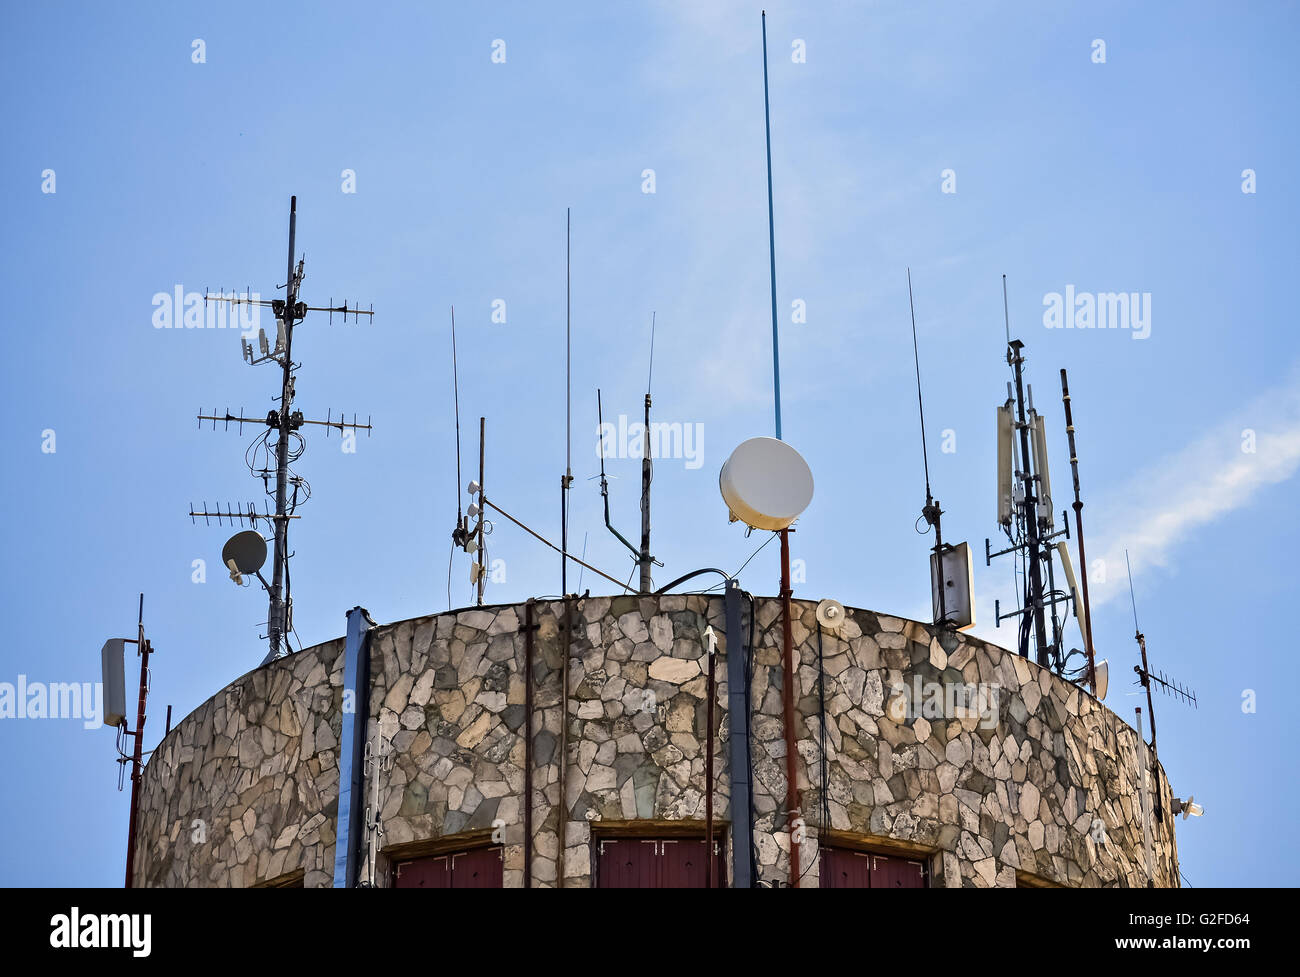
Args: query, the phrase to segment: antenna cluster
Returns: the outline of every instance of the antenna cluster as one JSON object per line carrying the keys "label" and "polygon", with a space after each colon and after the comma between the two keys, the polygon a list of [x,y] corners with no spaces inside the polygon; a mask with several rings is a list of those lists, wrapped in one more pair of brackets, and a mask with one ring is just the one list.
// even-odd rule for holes
{"label": "antenna cluster", "polygon": [[[995,625],[1008,618],[1019,618],[1017,653],[1028,658],[1031,641],[1035,648],[1037,663],[1064,675],[1073,652],[1063,652],[1064,621],[1057,607],[1062,604],[1078,603],[1073,585],[1068,592],[1057,588],[1054,556],[1064,548],[1051,545],[1053,540],[1070,537],[1068,520],[1060,531],[1055,528],[1044,418],[1034,407],[1032,386],[1024,383],[1024,342],[1010,338],[1005,275],[1003,276],[1004,314],[1008,339],[1006,357],[1012,375],[1004,404],[997,408],[998,507],[997,520],[1010,545],[994,554],[986,537],[986,566],[996,557],[1015,553],[1023,581],[1017,579],[1020,607],[1003,614],[998,600],[995,604]],[[1066,578],[1074,577],[1070,568]]]}
{"label": "antenna cluster", "polygon": [[208,525],[214,517],[219,524],[250,525],[255,529],[264,521],[273,532],[274,544],[271,580],[268,584],[259,571],[265,558],[264,546],[260,560],[253,559],[257,549],[241,533],[226,544],[232,559],[222,558],[237,583],[246,575],[256,575],[270,596],[267,625],[270,648],[264,662],[276,659],[293,631],[291,581],[289,570],[288,521],[299,517],[295,510],[310,497],[310,485],[290,467],[305,451],[305,440],[300,432],[304,425],[315,425],[343,432],[372,431],[370,418],[362,425],[355,412],[350,422],[342,412],[336,420],[331,409],[324,420],[307,418],[294,408],[296,373],[300,366],[291,359],[295,327],[312,312],[342,315],[345,322],[364,316],[373,321],[373,307],[363,311],[356,302],[316,307],[299,299],[300,288],[305,277],[305,258],[298,257],[295,265],[296,195],[290,202],[288,258],[284,298],[266,300],[254,297],[250,289],[244,293],[206,292],[203,301],[270,309],[276,320],[276,338],[273,346],[264,330],[259,328],[256,349],[241,336],[243,360],[253,366],[273,361],[281,368],[279,406],[260,418],[226,412],[198,413],[199,428],[206,420],[214,431],[220,422],[227,431],[233,422],[241,434],[246,423],[266,428],[246,452],[246,462],[253,477],[261,479],[268,498],[274,499],[274,512],[265,501],[261,513],[252,502],[245,507],[190,508],[191,520],[202,517]]}

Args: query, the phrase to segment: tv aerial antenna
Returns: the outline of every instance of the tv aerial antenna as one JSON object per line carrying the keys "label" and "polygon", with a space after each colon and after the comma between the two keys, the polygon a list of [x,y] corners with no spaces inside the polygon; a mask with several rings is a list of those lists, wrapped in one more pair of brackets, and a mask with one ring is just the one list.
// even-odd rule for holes
{"label": "tv aerial antenna", "polygon": [[[1062,653],[1063,622],[1057,608],[1059,604],[1075,602],[1074,588],[1068,593],[1056,587],[1053,553],[1062,554],[1062,548],[1052,546],[1052,540],[1070,537],[1068,521],[1063,510],[1063,530],[1055,528],[1044,419],[1034,408],[1032,386],[1024,383],[1024,342],[1010,338],[1006,275],[1003,279],[1004,319],[1007,339],[1006,359],[1012,374],[1005,403],[997,408],[998,521],[1011,545],[994,554],[986,537],[986,567],[994,557],[1017,553],[1024,575],[1023,587],[1017,580],[1021,606],[1004,614],[995,600],[995,627],[1008,618],[1020,619],[1017,653],[1028,658],[1031,639],[1035,647],[1037,664],[1064,675],[1068,656]],[[1073,577],[1072,569],[1067,569],[1066,577]]]}
{"label": "tv aerial antenna", "polygon": [[1197,698],[1194,691],[1172,680],[1164,672],[1154,673],[1149,668],[1144,635],[1138,622],[1129,556],[1126,548],[1125,556],[1135,628],[1135,639],[1139,647],[1141,664],[1133,666],[1138,678],[1136,682],[1145,688],[1151,729],[1151,753],[1153,773],[1154,812],[1157,821],[1162,820],[1162,810],[1160,802],[1158,750],[1156,739],[1156,725],[1152,692],[1153,686],[1165,694],[1197,709]]}
{"label": "tv aerial antenna", "polygon": [[[262,328],[258,330],[258,349],[241,337],[244,360],[254,366],[271,361],[281,367],[279,406],[262,418],[225,413],[198,414],[199,425],[223,423],[225,431],[234,422],[241,433],[244,423],[267,428],[245,453],[251,474],[262,480],[265,494],[275,502],[273,513],[265,500],[260,514],[253,503],[237,509],[227,504],[226,508],[190,510],[191,519],[252,526],[255,531],[264,521],[273,533],[272,571],[270,584],[261,575],[256,546],[248,532],[235,535],[223,551],[223,563],[238,584],[245,575],[256,575],[269,595],[267,630],[270,648],[263,665],[279,656],[293,630],[291,580],[289,569],[288,528],[297,508],[310,497],[310,484],[290,467],[305,451],[305,440],[300,432],[304,425],[315,425],[341,432],[372,431],[371,423],[360,424],[355,413],[350,422],[342,412],[337,420],[330,409],[325,420],[307,419],[294,407],[296,374],[301,365],[291,360],[295,328],[311,312],[341,315],[345,323],[366,316],[373,323],[373,307],[362,311],[356,303],[313,307],[299,299],[306,257],[298,257],[295,266],[296,195],[290,201],[287,274],[283,299],[263,300],[250,290],[243,295],[205,292],[204,300],[238,306],[249,305],[255,309],[270,308],[277,322],[277,336],[273,347]],[[266,559],[264,540],[261,560]]]}
{"label": "tv aerial antenna", "polygon": [[930,484],[915,313],[910,267],[907,272],[918,402],[925,482],[926,501],[917,523],[923,520],[935,530],[935,541],[930,558],[934,623],[939,630],[939,641],[944,650],[950,652],[957,647],[956,633],[973,627],[975,623],[973,596],[973,572],[969,546],[964,542],[955,546],[943,542],[941,524],[942,509],[938,500],[933,498]]}

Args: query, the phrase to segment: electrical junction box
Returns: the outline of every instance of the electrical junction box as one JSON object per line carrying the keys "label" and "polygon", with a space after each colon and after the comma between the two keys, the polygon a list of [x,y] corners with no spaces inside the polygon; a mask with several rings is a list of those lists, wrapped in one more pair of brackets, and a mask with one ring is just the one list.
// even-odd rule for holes
{"label": "electrical junction box", "polygon": [[930,554],[932,585],[933,620],[938,623],[940,619],[939,586],[943,586],[944,608],[947,618],[959,632],[973,628],[975,621],[973,575],[973,566],[968,544],[964,542],[945,550],[942,556],[942,575],[935,553]]}

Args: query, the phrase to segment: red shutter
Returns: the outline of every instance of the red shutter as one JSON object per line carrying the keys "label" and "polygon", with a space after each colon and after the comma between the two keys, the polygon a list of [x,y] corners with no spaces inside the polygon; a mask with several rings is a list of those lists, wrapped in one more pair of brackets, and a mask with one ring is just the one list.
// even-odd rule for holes
{"label": "red shutter", "polygon": [[[702,839],[606,839],[598,842],[597,888],[702,888],[705,884],[706,842]],[[715,842],[712,883],[716,887],[725,887],[725,861],[720,843]]]}
{"label": "red shutter", "polygon": [[923,863],[917,860],[833,847],[821,847],[820,852],[820,888],[927,888]]}
{"label": "red shutter", "polygon": [[599,888],[658,888],[659,866],[657,855],[658,842],[650,840],[626,839],[608,839],[598,842],[598,863],[597,872]]}
{"label": "red shutter", "polygon": [[898,857],[872,854],[871,858],[872,864],[870,883],[871,888],[926,888],[924,868],[921,862]]}
{"label": "red shutter", "polygon": [[819,871],[821,888],[870,888],[870,856],[865,853],[839,848],[821,847]]}
{"label": "red shutter", "polygon": [[500,846],[476,849],[452,855],[451,888],[501,888],[503,883],[503,852]]}
{"label": "red shutter", "polygon": [[498,847],[484,847],[453,854],[428,857],[398,863],[395,872],[395,888],[501,888],[503,881],[502,849]]}
{"label": "red shutter", "polygon": [[450,856],[438,856],[399,863],[396,868],[395,877],[395,888],[451,888],[450,863]]}

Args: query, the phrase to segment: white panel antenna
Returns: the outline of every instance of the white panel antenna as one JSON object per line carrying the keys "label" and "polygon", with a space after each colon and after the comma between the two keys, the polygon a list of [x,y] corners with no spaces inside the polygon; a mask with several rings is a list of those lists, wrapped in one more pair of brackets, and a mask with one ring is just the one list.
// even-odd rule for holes
{"label": "white panel antenna", "polygon": [[1037,517],[1040,524],[1050,529],[1054,527],[1053,507],[1044,422],[1042,415],[1034,414],[1030,423],[1032,436],[1031,443],[1034,456],[1034,467],[1039,479],[1037,498]]}
{"label": "white panel antenna", "polygon": [[[940,576],[938,561],[934,552],[930,556],[933,614],[936,624],[940,619],[944,613],[954,629],[958,631],[970,630],[976,623],[974,601],[973,565],[968,544],[964,542],[945,549],[942,559],[942,582]],[[944,606],[941,612],[938,593],[942,584],[944,595]]]}
{"label": "white panel antenna", "polygon": [[1004,526],[1010,526],[1013,508],[1013,441],[1014,427],[1010,405],[997,407],[997,465],[998,523]]}
{"label": "white panel antenna", "polygon": [[124,651],[126,639],[117,638],[107,640],[102,647],[101,654],[103,690],[103,725],[115,727],[122,725],[126,720],[126,700],[124,666]]}

